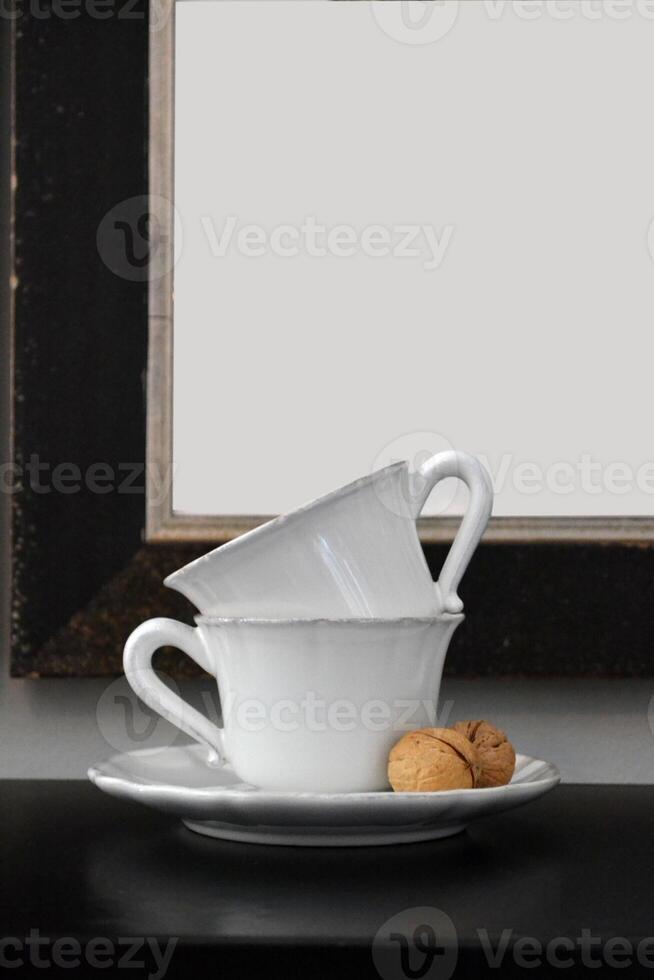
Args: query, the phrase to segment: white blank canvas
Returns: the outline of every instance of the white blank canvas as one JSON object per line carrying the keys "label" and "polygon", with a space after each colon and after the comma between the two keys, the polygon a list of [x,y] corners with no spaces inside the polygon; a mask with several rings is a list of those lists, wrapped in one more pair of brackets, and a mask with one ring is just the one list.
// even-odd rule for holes
{"label": "white blank canvas", "polygon": [[[184,0],[176,12],[175,201],[183,237],[175,270],[174,509],[195,514],[270,514],[282,512],[397,458],[415,458],[451,444],[483,456],[496,480],[496,515],[651,515],[654,511],[652,420],[654,266],[647,237],[654,212],[654,129],[652,122],[654,22],[642,16],[558,19],[541,4],[539,18],[525,19],[514,4],[462,3],[442,37],[432,24],[410,25],[414,4],[332,3],[323,0]],[[457,512],[466,499],[446,489],[429,502],[426,513]],[[307,227],[313,222],[327,230],[312,243]]]}

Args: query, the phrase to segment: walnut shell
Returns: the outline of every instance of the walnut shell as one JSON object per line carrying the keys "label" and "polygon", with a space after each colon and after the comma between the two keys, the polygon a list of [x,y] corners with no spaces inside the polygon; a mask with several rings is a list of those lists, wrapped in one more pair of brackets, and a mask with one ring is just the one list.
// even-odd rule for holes
{"label": "walnut shell", "polygon": [[451,729],[437,728],[426,728],[410,732],[402,737],[392,748],[389,756],[388,773],[389,782],[396,792],[425,792],[476,787],[480,771],[477,751],[465,736]]}
{"label": "walnut shell", "polygon": [[481,775],[478,783],[478,787],[489,787],[505,785],[510,782],[515,768],[515,751],[505,733],[484,720],[474,720],[455,723],[452,729],[465,736],[476,749],[481,767]]}

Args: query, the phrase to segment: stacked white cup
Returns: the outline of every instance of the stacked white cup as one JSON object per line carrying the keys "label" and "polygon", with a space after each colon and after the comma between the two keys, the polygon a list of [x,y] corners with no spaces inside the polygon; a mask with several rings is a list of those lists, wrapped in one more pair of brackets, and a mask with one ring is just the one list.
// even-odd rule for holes
{"label": "stacked white cup", "polygon": [[[388,790],[386,766],[389,749],[407,730],[433,724],[444,662],[450,638],[464,617],[457,588],[493,510],[489,474],[474,457],[456,450],[434,456],[412,473],[407,462],[391,465],[224,544],[167,577],[165,584],[183,593],[200,611],[194,628],[170,619],[152,619],[135,629],[125,645],[124,668],[129,683],[145,703],[209,749],[208,764],[230,765],[243,781],[268,790],[332,793]],[[469,489],[468,506],[437,583],[433,583],[420,543],[415,522],[435,484],[447,477],[462,479]],[[171,691],[153,672],[151,660],[157,648],[168,645],[180,648],[217,680],[223,713],[222,729]]]}

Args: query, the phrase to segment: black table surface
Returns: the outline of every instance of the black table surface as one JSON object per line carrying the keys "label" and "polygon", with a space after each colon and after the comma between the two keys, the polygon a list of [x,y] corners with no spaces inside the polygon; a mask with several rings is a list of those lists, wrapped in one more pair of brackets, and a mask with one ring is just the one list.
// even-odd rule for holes
{"label": "black table surface", "polygon": [[[86,782],[53,780],[1,782],[0,863],[0,967],[13,966],[8,975],[44,975],[43,961],[59,965],[62,976],[94,974],[98,959],[85,954],[105,936],[113,944],[98,975],[159,975],[148,943],[174,941],[166,976],[230,976],[379,977],[383,980],[491,975],[602,975],[606,972],[654,976],[654,919],[654,786],[562,786],[530,805],[480,821],[455,838],[414,845],[337,849],[270,847],[218,841],[195,835],[170,816],[108,797]],[[130,938],[141,947],[130,955],[142,968],[118,963]],[[73,965],[52,956],[56,939]],[[80,956],[64,945],[65,939],[75,939]]]}

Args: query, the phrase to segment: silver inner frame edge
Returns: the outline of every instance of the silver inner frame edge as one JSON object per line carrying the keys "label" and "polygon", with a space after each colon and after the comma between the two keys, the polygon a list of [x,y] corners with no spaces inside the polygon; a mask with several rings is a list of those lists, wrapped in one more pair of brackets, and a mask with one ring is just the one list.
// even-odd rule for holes
{"label": "silver inner frame edge", "polygon": [[[149,282],[149,345],[147,379],[146,440],[146,540],[153,543],[196,541],[218,542],[229,540],[271,519],[274,515],[177,515],[172,508],[172,486],[169,480],[164,494],[158,486],[158,498],[153,494],[150,473],[170,473],[173,453],[173,210],[161,244],[163,268],[172,270]],[[174,198],[174,78],[175,0],[150,0],[151,8],[156,5],[156,23],[161,26],[149,32],[149,194],[172,202]],[[537,517],[521,518],[492,517],[482,540],[493,543],[549,542],[556,543],[590,542],[645,545],[654,542],[654,517],[567,517],[561,518]],[[426,543],[452,542],[459,523],[459,518],[425,517],[418,521],[419,538]]]}

